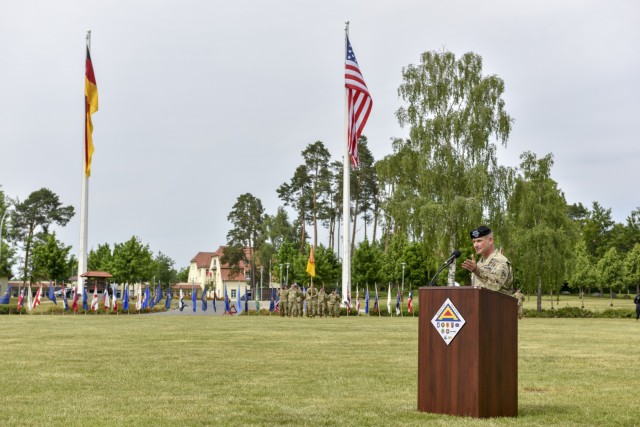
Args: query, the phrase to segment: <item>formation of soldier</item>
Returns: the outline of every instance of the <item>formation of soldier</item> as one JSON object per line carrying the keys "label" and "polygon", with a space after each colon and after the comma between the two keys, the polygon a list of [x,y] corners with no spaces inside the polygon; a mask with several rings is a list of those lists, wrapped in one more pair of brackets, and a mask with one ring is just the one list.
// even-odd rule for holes
{"label": "formation of soldier", "polygon": [[323,287],[317,289],[312,283],[304,294],[299,286],[294,283],[288,290],[286,284],[279,290],[278,294],[280,303],[279,309],[280,317],[301,317],[304,315],[303,310],[303,303],[306,303],[306,317],[340,317],[341,296],[334,289],[331,293],[327,293]]}

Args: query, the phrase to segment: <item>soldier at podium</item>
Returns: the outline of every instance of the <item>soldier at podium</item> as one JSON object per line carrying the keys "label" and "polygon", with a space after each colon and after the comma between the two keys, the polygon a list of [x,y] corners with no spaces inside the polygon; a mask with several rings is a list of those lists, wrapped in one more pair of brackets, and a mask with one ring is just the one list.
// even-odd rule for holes
{"label": "soldier at podium", "polygon": [[476,263],[475,256],[464,261],[461,266],[465,269],[471,272],[472,286],[482,287],[505,293],[511,295],[511,288],[513,279],[511,263],[504,255],[495,249],[492,230],[485,226],[480,226],[470,232],[474,249],[481,258]]}

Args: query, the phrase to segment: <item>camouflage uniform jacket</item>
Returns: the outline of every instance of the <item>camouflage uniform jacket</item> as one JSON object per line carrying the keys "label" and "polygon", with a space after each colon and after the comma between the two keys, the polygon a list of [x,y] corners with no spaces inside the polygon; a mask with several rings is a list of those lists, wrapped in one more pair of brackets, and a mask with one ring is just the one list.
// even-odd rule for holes
{"label": "camouflage uniform jacket", "polygon": [[309,287],[307,290],[306,295],[306,299],[308,300],[313,299],[317,299],[318,294],[318,290],[314,287]]}
{"label": "camouflage uniform jacket", "polygon": [[481,258],[477,263],[477,269],[472,275],[472,285],[487,288],[495,291],[499,291],[504,293],[511,294],[511,287],[513,279],[512,272],[512,267],[508,259],[498,251],[494,251],[487,259]]}

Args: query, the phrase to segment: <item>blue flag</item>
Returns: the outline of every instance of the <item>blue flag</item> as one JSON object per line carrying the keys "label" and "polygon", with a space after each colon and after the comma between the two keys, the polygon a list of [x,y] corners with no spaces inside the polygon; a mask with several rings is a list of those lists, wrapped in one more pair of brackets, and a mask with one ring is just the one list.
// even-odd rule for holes
{"label": "blue flag", "polygon": [[9,285],[5,293],[0,299],[0,304],[9,304],[11,295],[11,291],[12,287],[13,286]]}
{"label": "blue flag", "polygon": [[67,296],[66,288],[64,286],[62,290],[63,291],[62,296],[63,296],[63,300],[64,310],[67,311],[69,310],[69,306]]}
{"label": "blue flag", "polygon": [[162,287],[160,283],[158,283],[157,291],[156,292],[154,306],[160,302],[163,298],[163,294]]}
{"label": "blue flag", "polygon": [[369,300],[370,298],[368,286],[366,291],[365,298],[365,314],[369,314]]}
{"label": "blue flag", "polygon": [[271,295],[269,309],[270,312],[274,312],[275,308],[275,301],[274,294],[275,288],[271,288]]}
{"label": "blue flag", "polygon": [[129,287],[128,282],[125,286],[125,288],[123,298],[123,309],[124,311],[128,311],[129,309]]}
{"label": "blue flag", "polygon": [[240,285],[238,285],[237,290],[237,314],[240,314],[242,311],[241,299],[240,294]]}
{"label": "blue flag", "polygon": [[214,289],[213,301],[212,299],[213,303],[213,308],[214,312],[217,312],[216,305],[216,300],[217,296],[215,291]]}
{"label": "blue flag", "polygon": [[84,311],[89,311],[88,303],[87,298],[88,300],[86,289],[83,285],[83,287],[82,306]]}
{"label": "blue flag", "polygon": [[146,286],[141,308],[144,309],[149,307],[150,295],[148,284]]}
{"label": "blue flag", "polygon": [[168,291],[166,297],[165,307],[168,311],[170,309],[171,305],[172,296],[172,292],[170,287],[169,285]]}
{"label": "blue flag", "polygon": [[196,292],[194,287],[192,287],[192,300],[193,312],[196,312],[197,308],[197,302],[196,304],[197,299]]}
{"label": "blue flag", "polygon": [[158,300],[157,299],[156,295],[155,293],[152,299],[149,294],[148,301],[149,301],[148,306],[151,308],[155,307],[156,304]]}
{"label": "blue flag", "polygon": [[230,313],[230,303],[227,290],[226,283],[224,286],[224,295],[225,309],[225,313]]}
{"label": "blue flag", "polygon": [[[50,281],[49,286],[48,297],[53,303],[57,305],[57,299],[56,301],[55,291],[53,286],[52,281]],[[64,292],[64,289],[63,290]]]}
{"label": "blue flag", "polygon": [[207,309],[206,291],[204,290],[203,289],[201,298],[202,304],[202,311],[206,311]]}

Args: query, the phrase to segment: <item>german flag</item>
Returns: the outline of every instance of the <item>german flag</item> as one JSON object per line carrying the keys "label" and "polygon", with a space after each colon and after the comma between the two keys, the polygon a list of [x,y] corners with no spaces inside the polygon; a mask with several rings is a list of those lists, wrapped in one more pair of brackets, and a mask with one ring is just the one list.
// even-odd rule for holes
{"label": "german flag", "polygon": [[86,53],[85,82],[85,172],[87,177],[89,177],[91,172],[91,166],[92,156],[94,152],[94,147],[92,137],[93,127],[91,117],[94,113],[98,111],[98,91],[90,54],[89,46],[87,44]]}

